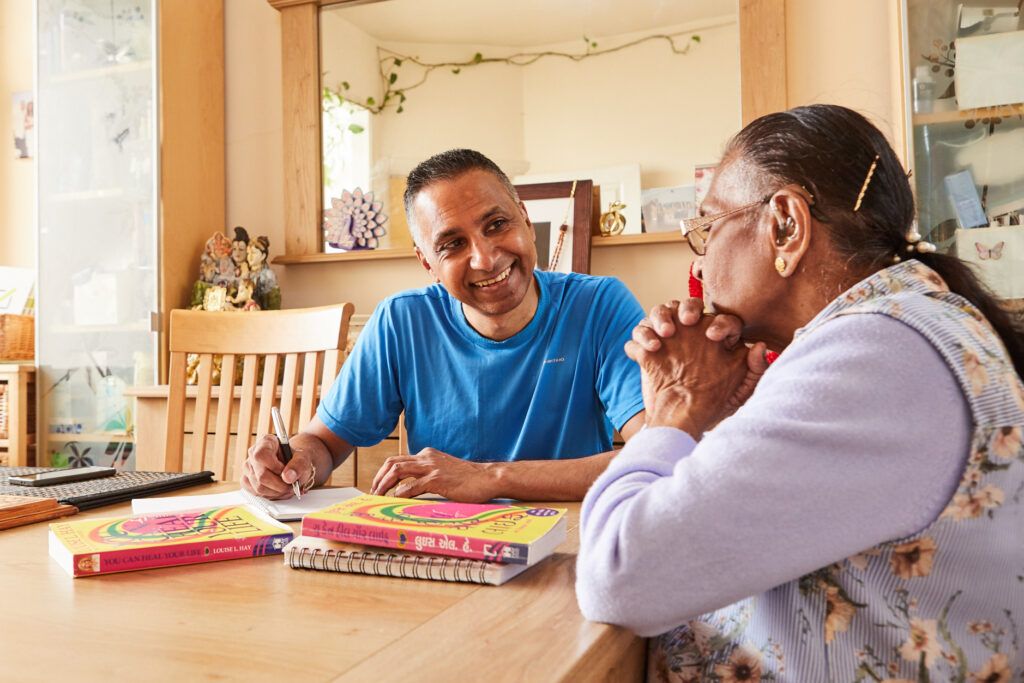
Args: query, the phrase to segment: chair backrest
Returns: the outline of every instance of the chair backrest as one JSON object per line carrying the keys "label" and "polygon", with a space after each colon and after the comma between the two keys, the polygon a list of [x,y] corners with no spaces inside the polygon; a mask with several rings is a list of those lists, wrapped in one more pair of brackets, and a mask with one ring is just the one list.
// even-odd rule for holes
{"label": "chair backrest", "polygon": [[[276,403],[291,434],[311,421],[320,398],[332,386],[343,361],[349,322],[354,308],[351,303],[315,308],[244,312],[217,312],[173,310],[170,315],[170,374],[164,470],[169,471],[189,471],[212,470],[220,480],[238,480],[249,447],[258,436],[272,432],[271,408]],[[185,387],[189,353],[198,356],[198,379],[193,413],[191,447],[185,455],[186,398],[193,392]],[[212,452],[206,452],[212,402],[217,403]],[[215,356],[222,356],[220,381],[214,392],[212,379]],[[241,387],[236,389],[236,362],[241,364]],[[235,434],[232,462],[228,460],[231,435]],[[232,419],[236,400],[238,404],[237,420]]]}

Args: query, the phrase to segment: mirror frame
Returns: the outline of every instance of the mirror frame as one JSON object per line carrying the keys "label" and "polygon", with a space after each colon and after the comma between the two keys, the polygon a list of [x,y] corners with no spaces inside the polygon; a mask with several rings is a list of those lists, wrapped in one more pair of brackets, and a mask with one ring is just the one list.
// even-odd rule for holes
{"label": "mirror frame", "polygon": [[[341,260],[349,258],[382,258],[412,256],[409,249],[379,250],[372,256],[367,252],[332,254],[322,254],[322,191],[320,66],[319,61],[319,7],[342,4],[359,5],[383,0],[266,0],[281,14],[285,237],[285,256],[273,259],[274,264],[295,264]],[[741,120],[743,126],[761,115],[787,109],[785,0],[738,0],[740,52]]]}

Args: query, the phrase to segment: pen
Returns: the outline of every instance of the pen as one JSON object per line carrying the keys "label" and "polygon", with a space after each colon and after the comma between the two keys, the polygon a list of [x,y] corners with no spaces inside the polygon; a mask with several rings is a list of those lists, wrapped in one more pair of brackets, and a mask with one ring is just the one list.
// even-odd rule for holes
{"label": "pen", "polygon": [[[292,453],[287,432],[284,425],[279,409],[275,405],[271,410],[271,416],[276,436],[279,442],[280,449],[284,464],[288,464],[292,457]],[[297,480],[292,483],[293,492],[297,499],[301,499],[301,489]]]}

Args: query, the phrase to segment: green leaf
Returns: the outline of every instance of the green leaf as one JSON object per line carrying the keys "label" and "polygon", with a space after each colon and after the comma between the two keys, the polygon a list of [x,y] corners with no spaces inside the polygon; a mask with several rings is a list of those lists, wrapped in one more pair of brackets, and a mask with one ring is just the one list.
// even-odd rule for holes
{"label": "green leaf", "polygon": [[457,75],[458,74],[461,72],[461,68],[460,68],[457,67],[452,69],[452,73]]}
{"label": "green leaf", "polygon": [[405,109],[401,106],[399,106],[396,111],[396,113],[402,113],[404,110]]}
{"label": "green leaf", "polygon": [[593,48],[597,48],[598,47],[598,43],[596,41],[592,41],[591,43],[591,47]]}
{"label": "green leaf", "polygon": [[397,78],[397,74],[393,72],[392,72],[389,77],[389,82],[390,84],[394,84],[396,82]]}
{"label": "green leaf", "polygon": [[473,59],[473,63],[479,63],[483,60],[483,56],[480,52],[476,52],[478,53],[475,53]]}
{"label": "green leaf", "polygon": [[700,43],[701,41],[701,36],[696,34],[690,37],[693,42]]}
{"label": "green leaf", "polygon": [[347,90],[350,88],[350,84],[346,81],[342,81],[341,85],[343,89]]}
{"label": "green leaf", "polygon": [[400,102],[404,102],[406,100],[406,96],[403,91],[398,91],[399,99],[400,97]]}
{"label": "green leaf", "polygon": [[365,131],[364,127],[354,123],[348,125],[348,130],[354,134],[359,134]]}
{"label": "green leaf", "polygon": [[372,97],[368,97],[365,103],[369,106],[374,106],[376,103],[375,99]]}
{"label": "green leaf", "polygon": [[394,58],[393,62],[395,67],[399,67],[401,66],[403,62],[402,60],[398,58]]}

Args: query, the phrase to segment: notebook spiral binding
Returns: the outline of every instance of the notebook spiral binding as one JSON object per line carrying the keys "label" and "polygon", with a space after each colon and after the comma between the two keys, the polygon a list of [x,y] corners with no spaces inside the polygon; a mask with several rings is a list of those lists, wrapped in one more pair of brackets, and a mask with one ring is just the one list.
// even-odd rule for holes
{"label": "notebook spiral binding", "polygon": [[291,568],[321,570],[403,578],[427,579],[485,584],[485,571],[488,563],[470,559],[367,551],[355,552],[302,547],[288,550],[288,563]]}

